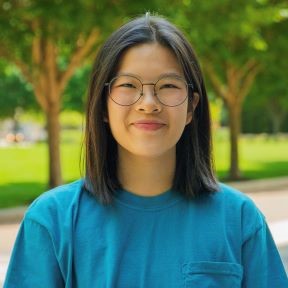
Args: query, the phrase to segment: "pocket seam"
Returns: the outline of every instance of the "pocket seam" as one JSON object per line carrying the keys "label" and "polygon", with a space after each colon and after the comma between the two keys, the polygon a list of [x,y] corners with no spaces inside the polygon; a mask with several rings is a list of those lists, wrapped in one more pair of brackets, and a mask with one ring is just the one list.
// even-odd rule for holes
{"label": "pocket seam", "polygon": [[228,275],[238,277],[241,279],[243,276],[243,268],[240,264],[236,263],[228,262],[217,262],[203,261],[201,262],[188,262],[183,264],[182,267],[182,273],[187,275],[200,274],[206,274],[204,273],[223,275]]}

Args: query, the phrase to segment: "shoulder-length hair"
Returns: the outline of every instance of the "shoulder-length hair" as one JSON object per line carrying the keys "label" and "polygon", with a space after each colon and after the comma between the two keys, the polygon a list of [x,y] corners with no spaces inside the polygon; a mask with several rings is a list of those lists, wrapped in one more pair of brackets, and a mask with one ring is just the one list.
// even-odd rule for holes
{"label": "shoulder-length hair", "polygon": [[85,167],[84,188],[93,194],[102,204],[111,204],[113,200],[113,194],[117,189],[121,189],[121,184],[117,176],[117,163],[118,159],[117,144],[112,135],[108,124],[104,120],[107,115],[107,102],[108,92],[105,84],[113,78],[117,72],[117,67],[123,53],[128,49],[136,45],[156,42],[170,49],[176,56],[183,69],[186,81],[194,85],[194,92],[189,89],[189,99],[193,98],[193,93],[197,92],[199,96],[199,102],[193,114],[193,120],[186,126],[180,139],[176,145],[176,170],[172,188],[177,190],[188,198],[192,199],[200,195],[217,191],[218,187],[213,170],[211,130],[211,125],[208,100],[202,74],[195,54],[190,44],[185,37],[173,24],[161,17],[151,16],[146,14],[131,21],[122,26],[111,35],[100,49],[97,55],[92,72],[88,94],[86,116],[85,139]]}

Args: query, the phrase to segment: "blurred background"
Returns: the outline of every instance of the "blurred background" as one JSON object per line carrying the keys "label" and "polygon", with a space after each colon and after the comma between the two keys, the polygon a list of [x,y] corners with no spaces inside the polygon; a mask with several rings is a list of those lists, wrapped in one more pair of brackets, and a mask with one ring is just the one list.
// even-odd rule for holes
{"label": "blurred background", "polygon": [[198,55],[208,88],[213,124],[215,167],[219,179],[224,182],[276,178],[288,176],[288,83],[287,79],[288,63],[287,59],[288,43],[288,1],[274,0],[217,0],[164,0],[147,1],[119,0],[75,0],[71,1],[57,0],[0,0],[0,208],[26,206],[44,191],[50,188],[80,178],[83,172],[81,159],[83,135],[85,100],[92,64],[98,49],[108,35],[126,21],[147,11],[165,16],[182,30],[191,42]]}
{"label": "blurred background", "polygon": [[219,178],[223,181],[259,179],[276,177],[288,175],[288,98],[287,79],[288,63],[287,59],[288,39],[288,1],[259,0],[215,1],[187,0],[144,1],[112,0],[103,1],[85,0],[66,1],[62,0],[0,0],[0,135],[0,208],[8,207],[28,204],[44,190],[81,177],[81,163],[80,159],[86,94],[92,64],[98,48],[112,31],[131,18],[149,11],[166,17],[177,25],[186,35],[191,42],[199,57],[205,77],[209,95],[213,120],[215,167]]}

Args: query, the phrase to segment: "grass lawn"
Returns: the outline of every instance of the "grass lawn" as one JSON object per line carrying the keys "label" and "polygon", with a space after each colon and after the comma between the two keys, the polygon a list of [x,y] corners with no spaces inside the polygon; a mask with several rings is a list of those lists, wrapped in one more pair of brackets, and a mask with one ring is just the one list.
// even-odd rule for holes
{"label": "grass lawn", "polygon": [[[30,146],[22,146],[0,147],[0,154],[1,163],[0,168],[0,208],[21,205],[27,205],[40,194],[47,189],[47,151],[47,147],[45,143],[40,143]],[[244,176],[250,179],[257,179],[284,176],[288,176],[288,136],[277,139],[260,136],[256,136],[246,137],[242,136],[240,140],[240,166]],[[71,130],[67,130],[62,133],[61,153],[62,155],[62,164],[63,178],[65,182],[70,182],[81,177],[80,168],[80,154],[82,137],[80,131]],[[229,145],[227,131],[217,132],[214,138],[215,163],[217,174],[221,181],[227,173],[229,165]]]}
{"label": "grass lawn", "polygon": [[[9,147],[0,147],[0,154],[1,163],[0,167],[0,208],[21,205],[27,205],[41,193],[47,190],[48,172],[48,151],[46,143],[40,143],[30,146],[25,146],[17,145]],[[62,133],[61,146],[62,175],[65,182],[70,182],[80,177],[80,156],[82,137],[80,132],[68,130]]]}
{"label": "grass lawn", "polygon": [[[239,165],[244,177],[248,179],[258,179],[288,176],[288,135],[284,136],[280,136],[277,138],[265,135],[250,135],[248,136],[241,136],[239,143]],[[224,179],[229,168],[229,151],[228,130],[223,132],[218,132],[214,137],[214,149],[215,167],[217,174],[220,179]]]}

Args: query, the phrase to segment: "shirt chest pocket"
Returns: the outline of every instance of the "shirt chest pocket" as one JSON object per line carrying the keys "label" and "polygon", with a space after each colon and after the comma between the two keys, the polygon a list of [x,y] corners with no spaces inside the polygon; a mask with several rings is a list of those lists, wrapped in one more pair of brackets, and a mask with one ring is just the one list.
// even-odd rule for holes
{"label": "shirt chest pocket", "polygon": [[202,288],[236,288],[241,287],[241,283],[243,274],[243,270],[242,266],[236,263],[220,262],[189,262],[182,265],[182,271],[185,283],[184,287],[189,288],[193,287]]}

